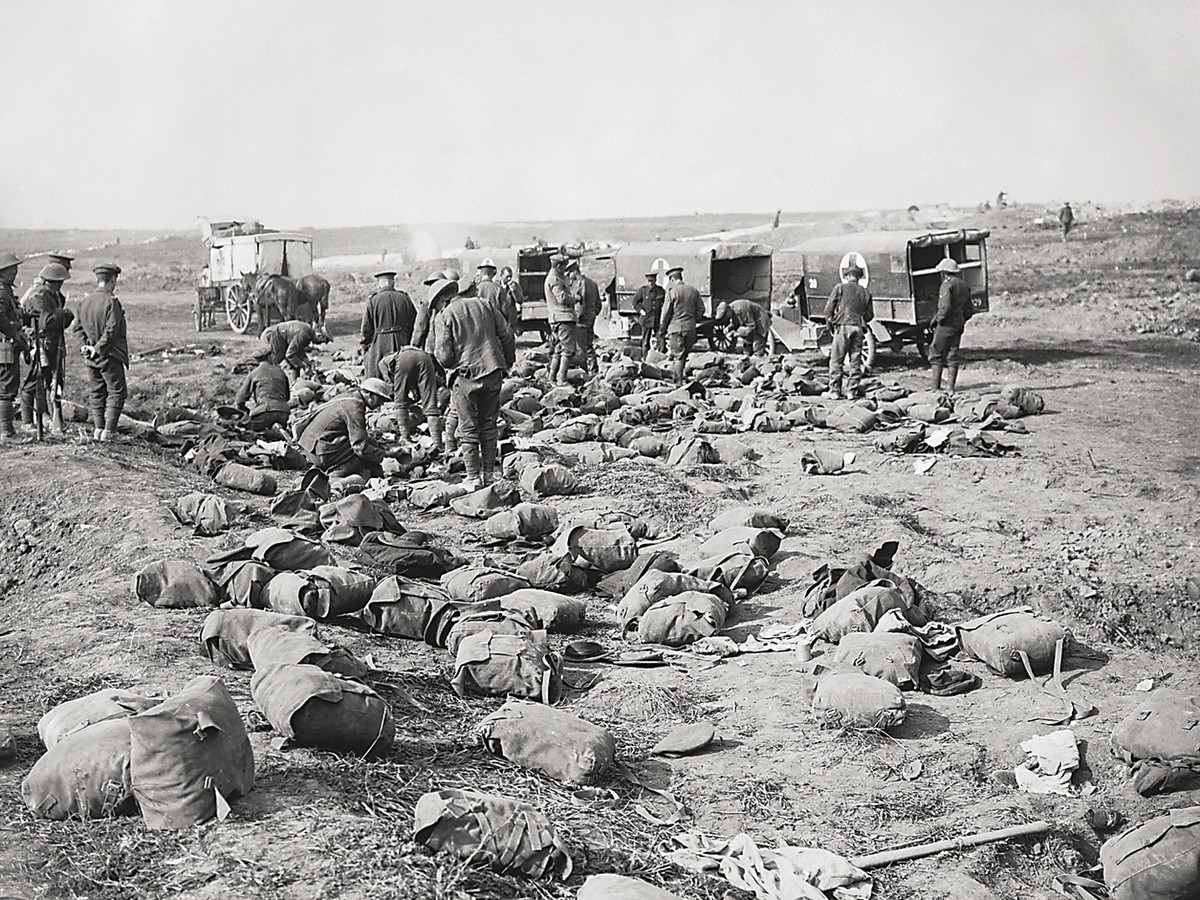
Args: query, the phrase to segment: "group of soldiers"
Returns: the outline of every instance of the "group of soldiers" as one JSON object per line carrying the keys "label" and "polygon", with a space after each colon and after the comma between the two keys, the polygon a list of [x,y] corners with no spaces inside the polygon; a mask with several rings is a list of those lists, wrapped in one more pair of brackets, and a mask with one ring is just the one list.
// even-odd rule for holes
{"label": "group of soldiers", "polygon": [[[129,356],[124,310],[115,293],[120,267],[110,262],[94,265],[95,287],[80,304],[77,313],[68,308],[63,286],[68,281],[74,256],[54,253],[18,302],[14,289],[19,268],[26,261],[9,252],[0,254],[0,443],[18,437],[15,409],[19,400],[21,426],[42,428],[44,417],[49,414],[52,432],[63,433],[62,401],[66,380],[66,332],[71,326],[80,339],[88,381],[88,404],[94,439],[107,441],[115,435],[127,396],[126,370]],[[22,378],[22,362],[27,367]]]}

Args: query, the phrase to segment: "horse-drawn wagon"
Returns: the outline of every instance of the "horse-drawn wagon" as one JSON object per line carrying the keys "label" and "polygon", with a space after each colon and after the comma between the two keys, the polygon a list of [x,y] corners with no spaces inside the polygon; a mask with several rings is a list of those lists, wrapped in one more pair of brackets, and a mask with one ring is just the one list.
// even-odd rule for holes
{"label": "horse-drawn wagon", "polygon": [[[313,247],[311,235],[265,230],[257,223],[228,222],[205,225],[203,230],[209,260],[200,276],[193,316],[197,332],[213,326],[222,311],[231,329],[245,334],[254,324],[259,331],[268,325],[274,300],[263,302],[276,276],[291,282],[291,290],[299,290],[295,285],[312,274]],[[282,318],[295,317],[295,313],[278,306]]]}

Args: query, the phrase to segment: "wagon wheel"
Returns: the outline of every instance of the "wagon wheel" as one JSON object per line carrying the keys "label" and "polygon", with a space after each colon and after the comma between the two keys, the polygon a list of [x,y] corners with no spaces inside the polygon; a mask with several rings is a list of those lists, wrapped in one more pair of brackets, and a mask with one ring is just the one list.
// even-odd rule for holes
{"label": "wagon wheel", "polygon": [[709,342],[712,349],[721,352],[730,352],[735,349],[737,342],[737,336],[736,325],[732,322],[724,324],[715,321],[710,328]]}
{"label": "wagon wheel", "polygon": [[250,326],[252,318],[252,305],[251,298],[240,284],[231,284],[225,288],[225,302],[227,319],[231,328],[237,333],[245,334]]}
{"label": "wagon wheel", "polygon": [[862,351],[862,369],[865,374],[873,370],[876,359],[877,347],[877,340],[875,334],[868,328],[864,335]]}

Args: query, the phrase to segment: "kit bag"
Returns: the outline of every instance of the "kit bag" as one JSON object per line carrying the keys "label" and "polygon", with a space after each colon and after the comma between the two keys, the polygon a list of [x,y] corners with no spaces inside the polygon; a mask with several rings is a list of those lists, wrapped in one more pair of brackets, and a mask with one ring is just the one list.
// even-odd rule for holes
{"label": "kit bag", "polygon": [[202,536],[212,536],[228,530],[240,511],[233,505],[214,495],[195,492],[179,498],[170,509],[181,524],[193,525],[195,534]]}
{"label": "kit bag", "polygon": [[551,533],[558,528],[559,521],[556,509],[546,505],[530,503],[519,503],[511,509],[498,512],[487,520],[486,531],[490,537],[504,540],[535,539]]}
{"label": "kit bag", "polygon": [[[708,441],[698,437],[682,438],[670,448],[667,454],[667,464],[674,466],[689,466],[719,463],[721,458],[718,453]],[[641,453],[644,451],[639,447],[633,447]]]}
{"label": "kit bag", "polygon": [[709,532],[718,533],[734,527],[747,527],[759,529],[775,529],[781,532],[786,532],[788,525],[788,519],[766,509],[741,506],[730,509],[715,516],[709,523]]}
{"label": "kit bag", "polygon": [[156,705],[158,701],[127,691],[118,689],[105,689],[57,705],[42,716],[37,727],[39,737],[45,747],[49,749],[72,734],[97,723],[130,716]]}
{"label": "kit bag", "polygon": [[320,506],[318,512],[319,523],[324,529],[321,540],[356,546],[360,544],[364,536],[373,532],[386,532],[399,533],[405,530],[386,503],[370,499],[358,492]]}
{"label": "kit bag", "polygon": [[[496,608],[486,608],[474,610],[463,611],[449,629],[444,646],[452,656],[456,656],[459,645],[466,637],[487,630],[497,634],[521,634],[542,630],[542,624],[532,612],[508,611]],[[484,607],[492,606],[489,601]]]}
{"label": "kit bag", "polygon": [[305,633],[315,638],[315,624],[311,618],[286,615],[271,611],[239,608],[215,610],[208,615],[202,627],[201,642],[206,654],[215,665],[233,669],[254,669],[247,645],[248,639],[256,631],[266,628]]}
{"label": "kit bag", "polygon": [[522,489],[536,497],[556,495],[567,495],[575,493],[578,489],[577,477],[563,465],[537,465],[525,467],[520,475],[520,484]]}
{"label": "kit bag", "polygon": [[1172,810],[1145,823],[1129,829],[1111,838],[1101,846],[1099,858],[1111,900],[1197,900],[1200,896],[1200,806]]}
{"label": "kit bag", "polygon": [[440,580],[441,587],[452,600],[469,603],[475,603],[499,597],[530,586],[527,580],[504,570],[483,566],[465,566],[445,574]]}
{"label": "kit bag", "polygon": [[358,560],[364,564],[380,568],[397,575],[413,578],[441,576],[459,564],[452,554],[440,547],[432,546],[428,537],[422,533],[410,531],[401,535],[388,532],[374,532],[364,536],[358,548]]}
{"label": "kit bag", "polygon": [[275,729],[289,741],[297,745],[365,755],[385,753],[395,740],[395,725],[389,705],[370,688],[360,682],[341,677],[311,665],[276,665],[256,671],[251,683],[251,694],[255,703]]}
{"label": "kit bag", "polygon": [[131,775],[130,716],[120,715],[67,734],[55,743],[35,764],[21,784],[21,797],[35,817],[56,820],[75,818],[88,819],[133,814],[137,810]]}
{"label": "kit bag", "polygon": [[382,581],[376,586],[361,615],[368,628],[375,633],[415,640],[425,640],[433,646],[445,646],[445,635],[458,617],[458,608],[444,591],[434,585],[392,575]]}
{"label": "kit bag", "polygon": [[733,526],[723,530],[706,540],[697,551],[702,557],[709,557],[747,550],[754,555],[765,557],[769,560],[778,550],[784,535],[781,531],[773,528],[759,528],[747,526]]}
{"label": "kit bag", "polygon": [[214,568],[210,560],[208,566],[224,600],[237,606],[261,609],[266,607],[266,599],[264,593],[266,586],[277,573],[268,566],[253,560],[233,560],[219,565]]}
{"label": "kit bag", "polygon": [[137,599],[158,608],[172,608],[177,609],[216,606],[221,602],[216,586],[204,571],[192,562],[183,560],[161,560],[149,564],[135,575],[133,588]]}
{"label": "kit bag", "polygon": [[220,469],[214,477],[216,483],[229,488],[259,495],[268,496],[274,495],[277,490],[277,484],[275,479],[270,473],[235,462],[227,462]]}
{"label": "kit bag", "polygon": [[861,406],[851,405],[843,405],[828,413],[823,423],[825,427],[848,433],[864,433],[874,428],[877,422],[877,417],[874,412]]}
{"label": "kit bag", "polygon": [[311,568],[315,566],[331,566],[335,564],[335,560],[328,550],[320,543],[300,536],[281,528],[267,528],[254,533],[245,539],[246,546],[252,549],[252,558],[269,566],[278,571],[294,571]]}
{"label": "kit bag", "polygon": [[635,878],[610,873],[590,875],[580,888],[576,896],[576,900],[684,900],[680,896]]}
{"label": "kit bag", "polygon": [[564,880],[570,876],[573,864],[567,848],[547,818],[527,804],[516,800],[468,791],[448,789],[421,795],[414,812],[414,840],[434,851],[444,851],[458,857],[487,865],[499,872],[516,872],[532,878],[555,877]]}
{"label": "kit bag", "polygon": [[1147,796],[1172,788],[1178,776],[1186,776],[1200,771],[1200,696],[1190,696],[1172,691],[1156,691],[1115,727],[1111,737],[1113,753],[1133,768],[1135,789]]}
{"label": "kit bag", "polygon": [[822,728],[873,728],[884,729],[903,723],[907,707],[899,688],[887,681],[865,674],[837,672],[827,672],[817,679],[811,710]]}
{"label": "kit bag", "polygon": [[520,613],[540,620],[543,628],[552,633],[573,633],[583,625],[586,613],[586,605],[583,601],[555,592],[530,588],[523,588],[498,598],[501,610]]}
{"label": "kit bag", "polygon": [[562,661],[560,655],[549,652],[545,631],[504,634],[485,629],[462,639],[457,648],[452,687],[458,696],[509,696],[540,701],[551,705],[560,698],[562,691]]}
{"label": "kit bag", "polygon": [[745,591],[748,595],[759,589],[770,573],[770,563],[766,557],[753,554],[746,546],[734,552],[712,556],[704,559],[688,570],[688,574],[707,580],[718,582],[731,591]]}
{"label": "kit bag", "polygon": [[1021,654],[1026,655],[1034,673],[1039,674],[1050,670],[1054,663],[1057,642],[1063,641],[1063,653],[1070,649],[1073,637],[1066,628],[1052,619],[1034,613],[1030,607],[1019,607],[987,615],[958,625],[956,630],[962,649],[969,655],[983,662],[993,671],[1007,677],[1017,677],[1026,673]]}
{"label": "kit bag", "polygon": [[914,690],[918,685],[923,649],[915,636],[894,632],[864,633],[847,633],[830,655],[831,665],[853,667],[864,674],[874,676],[894,684],[902,690]]}
{"label": "kit bag", "polygon": [[696,591],[716,595],[732,607],[733,595],[724,584],[679,572],[667,572],[659,570],[649,570],[626,592],[616,608],[616,615],[621,624],[622,633],[636,629],[638,621],[644,612],[662,599],[678,595],[688,591]]}
{"label": "kit bag", "polygon": [[528,559],[517,567],[516,575],[526,580],[532,587],[546,590],[563,591],[580,591],[588,586],[588,571],[574,564],[573,555],[569,550],[563,551],[549,550]]}
{"label": "kit bag", "polygon": [[680,647],[717,634],[724,625],[728,610],[727,605],[717,596],[699,591],[686,591],[680,594],[660,600],[644,612],[638,622],[638,639],[643,643]]}
{"label": "kit bag", "polygon": [[133,788],[147,826],[152,829],[172,829],[189,827],[226,814],[229,801],[250,791],[254,778],[254,759],[249,739],[238,709],[223,682],[214,676],[200,676],[157,706],[129,718],[131,742],[131,768]]}
{"label": "kit bag", "polygon": [[282,613],[319,619],[329,619],[361,610],[370,599],[376,584],[376,578],[336,566],[317,566],[307,571],[278,573],[267,586],[267,601],[272,610]]}
{"label": "kit bag", "polygon": [[615,740],[607,730],[562,710],[536,703],[520,700],[509,700],[498,710],[481,721],[477,729],[482,745],[491,753],[523,767],[535,769],[561,781],[578,784],[590,784],[612,766],[616,750]]}
{"label": "kit bag", "polygon": [[345,649],[330,647],[309,632],[265,628],[254,632],[248,637],[247,646],[252,668],[258,670],[280,665],[312,665],[334,674],[363,680],[372,672],[367,663]]}
{"label": "kit bag", "polygon": [[559,552],[570,552],[575,560],[603,573],[610,573],[629,568],[637,558],[636,540],[624,525],[611,528],[591,528],[581,525],[573,525],[560,533],[554,544],[554,549]]}
{"label": "kit bag", "polygon": [[809,628],[809,634],[818,636],[832,643],[838,643],[846,635],[858,632],[871,632],[888,610],[897,609],[907,616],[909,604],[899,591],[881,580],[859,588],[836,602],[817,617]]}
{"label": "kit bag", "polygon": [[514,485],[503,483],[487,485],[476,491],[451,500],[450,507],[455,513],[470,518],[487,519],[503,509],[515,506],[520,500],[520,492]]}

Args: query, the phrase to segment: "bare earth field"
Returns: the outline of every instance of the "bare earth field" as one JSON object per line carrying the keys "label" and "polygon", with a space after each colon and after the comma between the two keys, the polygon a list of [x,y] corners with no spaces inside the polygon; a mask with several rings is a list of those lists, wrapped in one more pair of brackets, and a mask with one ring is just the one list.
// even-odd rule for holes
{"label": "bare earth field", "polygon": [[[1133,686],[1147,677],[1170,688],[1194,688],[1200,675],[1200,609],[1184,585],[1200,568],[1200,344],[1200,286],[1180,278],[1200,252],[1200,214],[1170,209],[1130,215],[1095,214],[1065,246],[1054,231],[1031,227],[1029,210],[988,220],[993,312],[970,322],[960,390],[972,394],[1016,383],[1044,394],[1047,408],[1014,441],[1021,455],[997,459],[940,458],[928,476],[873,448],[873,437],[809,431],[744,436],[762,455],[756,463],[675,471],[650,461],[583,469],[586,494],[554,501],[562,512],[611,507],[656,514],[686,535],[702,530],[715,510],[746,501],[786,514],[792,524],[765,589],[737,611],[729,632],[738,640],[767,624],[793,622],[813,568],[898,539],[897,569],[921,582],[937,615],[947,622],[1026,603],[1068,622],[1079,640],[1065,671],[1070,696],[1096,704],[1100,713],[1073,726],[1085,755],[1073,797],[1024,795],[990,776],[1023,760],[1019,742],[1055,729],[1029,720],[1054,706],[1034,683],[998,678],[973,661],[955,662],[982,677],[982,688],[958,697],[910,694],[908,721],[889,736],[818,731],[797,694],[796,664],[790,654],[753,654],[687,670],[605,669],[591,689],[569,692],[565,707],[614,730],[622,757],[644,780],[671,789],[690,811],[679,826],[652,827],[621,807],[581,810],[563,786],[487,756],[473,742],[472,727],[500,701],[461,701],[448,689],[452,662],[442,650],[326,625],[322,633],[385,670],[384,681],[414,695],[422,711],[393,696],[399,740],[388,757],[369,762],[318,751],[273,749],[271,730],[249,698],[249,674],[220,670],[252,731],[258,773],[254,789],[225,822],[179,832],[149,832],[138,818],[52,824],[31,818],[19,797],[19,783],[41,752],[35,725],[48,706],[106,685],[165,695],[213,669],[197,641],[205,611],[150,610],[131,595],[132,574],[154,558],[203,558],[269,522],[265,501],[236,537],[198,538],[176,523],[164,504],[191,490],[224,492],[162,450],[135,442],[101,446],[70,439],[0,448],[0,722],[16,732],[17,759],[0,769],[0,898],[347,898],[572,897],[585,874],[603,871],[629,872],[693,898],[750,897],[678,869],[662,857],[672,834],[687,828],[821,847],[850,856],[1044,818],[1055,825],[1049,837],[986,846],[876,870],[876,896],[890,898],[1051,898],[1053,874],[1092,865],[1101,839],[1083,819],[1090,806],[1112,805],[1130,820],[1200,801],[1200,788],[1141,799],[1108,748],[1110,729],[1144,697]],[[231,367],[255,341],[224,330],[195,335],[189,282],[203,248],[176,237],[126,250],[137,275],[124,292],[134,351],[196,342],[217,355],[142,359],[131,368],[130,413],[147,417],[164,406],[227,403],[237,383]],[[411,841],[412,807],[423,791],[445,787],[489,789],[529,800],[546,811],[575,853],[577,874],[565,886],[501,877],[426,852]],[[720,740],[705,754],[669,761],[648,757],[649,748],[673,725],[702,719],[715,722]],[[481,558],[482,523],[396,508],[402,522],[433,532],[471,558]],[[336,282],[330,321],[336,348],[350,349],[365,297],[348,278]],[[803,475],[799,455],[812,447],[856,452],[854,470],[835,478]],[[883,358],[880,378],[922,387],[928,374],[914,355]],[[598,598],[590,598],[588,636],[612,645],[615,616]],[[621,237],[654,237],[660,223],[624,223]],[[370,252],[374,234],[357,246],[349,235],[328,252]],[[665,811],[615,776],[608,787]],[[69,393],[80,399],[81,366],[69,372]],[[764,219],[747,215],[714,226],[739,228]],[[900,770],[915,759],[921,774],[909,781]],[[55,241],[37,234],[27,249]],[[411,285],[428,266],[404,274]]]}

